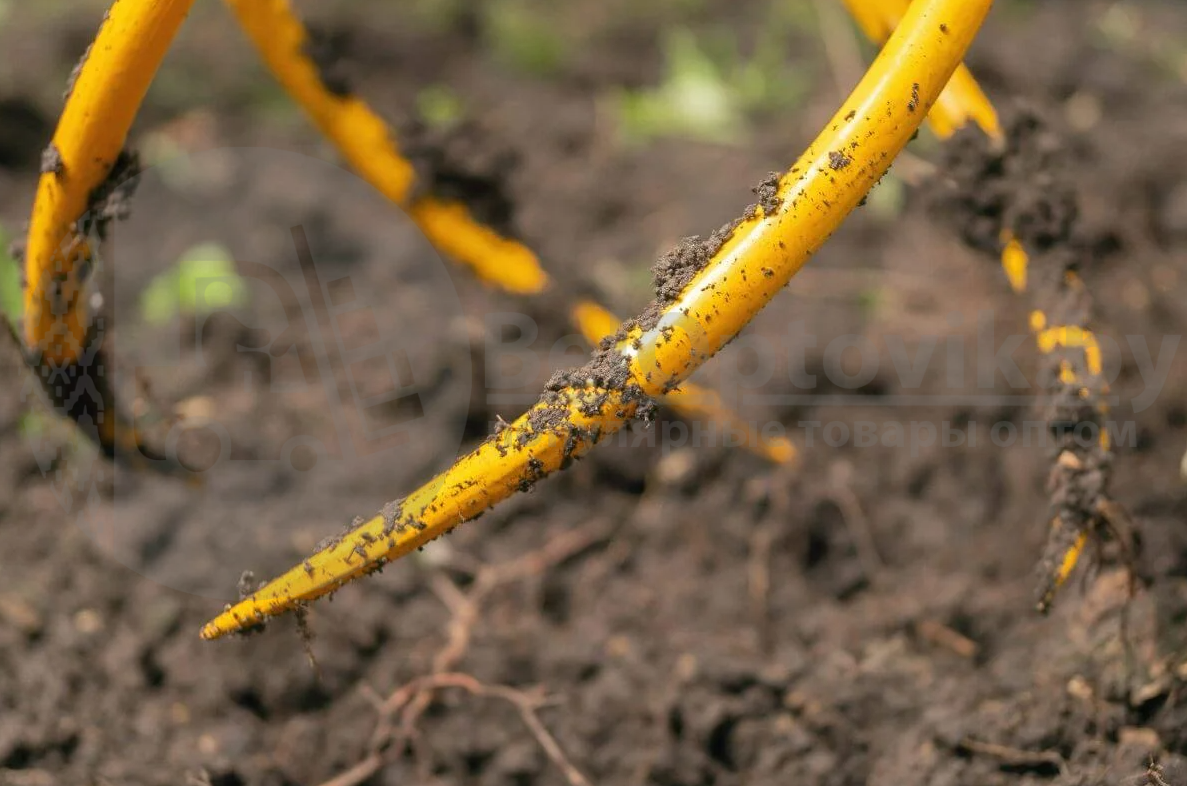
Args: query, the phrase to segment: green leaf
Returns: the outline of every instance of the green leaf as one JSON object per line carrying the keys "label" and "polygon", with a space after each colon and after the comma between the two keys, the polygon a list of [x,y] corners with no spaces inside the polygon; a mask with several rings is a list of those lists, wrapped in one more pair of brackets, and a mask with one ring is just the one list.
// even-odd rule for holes
{"label": "green leaf", "polygon": [[237,273],[229,252],[218,243],[204,243],[193,247],[184,252],[175,267],[155,277],[140,295],[141,319],[150,324],[164,324],[179,315],[196,316],[245,305],[249,299],[247,285]]}
{"label": "green leaf", "polygon": [[678,27],[667,34],[664,41],[665,65],[665,79],[657,88],[617,93],[617,105],[621,126],[628,139],[641,140],[654,137],[673,136],[720,143],[735,141],[745,133],[746,125],[732,85],[728,84],[719,68],[701,48],[692,32]]}
{"label": "green leaf", "polygon": [[485,12],[486,31],[496,56],[514,68],[539,76],[548,76],[556,73],[564,63],[566,52],[566,43],[549,19],[544,17],[538,9],[521,0],[497,0],[481,5]]}
{"label": "green leaf", "polygon": [[464,105],[459,96],[446,85],[431,85],[419,91],[416,97],[417,114],[429,126],[433,128],[448,128],[457,124],[462,118],[464,114]]}
{"label": "green leaf", "polygon": [[0,228],[0,310],[14,325],[20,321],[23,311],[23,296],[19,264],[8,252],[10,238],[1,226]]}

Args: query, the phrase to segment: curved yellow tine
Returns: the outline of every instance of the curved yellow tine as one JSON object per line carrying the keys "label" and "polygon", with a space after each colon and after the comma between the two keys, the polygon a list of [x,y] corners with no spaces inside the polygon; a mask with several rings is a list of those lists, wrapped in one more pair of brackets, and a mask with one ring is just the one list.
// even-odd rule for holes
{"label": "curved yellow tine", "polygon": [[193,0],[123,0],[114,4],[75,75],[40,176],[29,229],[25,263],[28,285],[25,293],[24,335],[30,347],[42,350],[47,361],[74,362],[88,327],[86,304],[70,280],[90,254],[84,238],[77,237],[76,222],[88,212],[91,195],[107,178],[118,161],[130,127],[160,63],[190,7]]}
{"label": "curved yellow tine", "polygon": [[[77,421],[91,420],[102,449],[110,456],[137,457],[140,446],[138,435],[115,415],[110,383],[100,370],[101,361],[85,357],[91,343],[91,320],[83,280],[92,259],[92,249],[78,222],[102,206],[90,204],[97,193],[130,162],[123,152],[126,137],[150,84],[170,44],[192,5],[192,0],[123,0],[112,5],[91,47],[76,70],[51,144],[45,153],[31,217],[25,253],[27,287],[24,298],[23,331],[29,358],[58,405]],[[103,217],[91,215],[101,224]],[[57,387],[67,388],[60,396]]]}
{"label": "curved yellow tine", "polygon": [[775,201],[732,224],[709,239],[680,249],[665,260],[673,275],[660,289],[661,298],[645,317],[628,323],[625,341],[596,353],[585,367],[554,378],[537,404],[436,478],[225,611],[203,627],[200,636],[210,640],[243,629],[329,593],[436,538],[580,456],[605,436],[623,427],[654,396],[668,393],[727,342],[782,288],[866,195],[913,135],[969,47],[993,0],[920,0],[913,4],[870,70],[819,137],[780,180]]}
{"label": "curved yellow tine", "polygon": [[[962,63],[956,70],[928,117],[929,126],[941,139],[946,139],[972,120],[992,139],[1001,140],[1002,132],[996,111],[968,68]],[[909,7],[911,0],[842,0],[849,12],[868,39],[878,45],[883,44],[898,25]]]}
{"label": "curved yellow tine", "polygon": [[463,203],[415,193],[416,174],[411,163],[400,153],[393,131],[360,97],[328,87],[309,52],[309,34],[286,0],[225,0],[278,82],[300,105],[353,169],[388,199],[405,210],[435,247],[472,270],[480,279],[515,294],[535,294],[545,289],[550,281],[534,252],[519,240],[505,236],[478,220]]}

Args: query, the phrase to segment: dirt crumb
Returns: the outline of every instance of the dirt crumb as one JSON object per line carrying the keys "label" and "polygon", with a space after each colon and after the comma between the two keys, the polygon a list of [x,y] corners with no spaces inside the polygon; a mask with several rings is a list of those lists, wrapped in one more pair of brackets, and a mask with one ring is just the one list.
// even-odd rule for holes
{"label": "dirt crumb", "polygon": [[845,169],[851,164],[853,159],[844,152],[839,150],[829,152],[830,168],[835,171],[841,171]]}
{"label": "dirt crumb", "polygon": [[68,101],[72,94],[77,80],[89,57],[92,49],[93,44],[88,46],[69,74],[62,98],[64,102]]}
{"label": "dirt crumb", "polygon": [[766,216],[778,212],[783,202],[778,195],[781,173],[772,171],[753,189],[759,200],[758,205]]}
{"label": "dirt crumb", "polygon": [[403,513],[401,500],[387,502],[383,507],[380,514],[384,522],[383,536],[388,536],[395,532],[401,531],[402,527],[399,521]]}
{"label": "dirt crumb", "polygon": [[676,301],[687,286],[712,258],[726,241],[730,238],[743,219],[736,219],[724,225],[707,238],[693,236],[685,238],[674,248],[663,255],[652,268],[653,280],[657,301],[661,304],[666,305]]}
{"label": "dirt crumb", "polygon": [[1023,107],[1007,123],[1005,144],[999,150],[979,130],[971,128],[959,132],[945,147],[942,168],[948,183],[934,183],[928,196],[934,213],[953,227],[971,247],[993,254],[1001,251],[1003,230],[1008,230],[1031,251],[1042,252],[1070,241],[1078,210],[1068,168],[1066,146],[1046,118],[1031,108]]}
{"label": "dirt crumb", "polygon": [[257,584],[254,572],[248,570],[244,570],[239,579],[237,585],[237,591],[239,599],[243,600],[251,596],[257,590]]}
{"label": "dirt crumb", "polygon": [[45,149],[42,153],[39,172],[42,174],[48,174],[61,175],[64,170],[64,163],[59,149],[52,141]]}
{"label": "dirt crumb", "polygon": [[525,493],[531,491],[539,480],[545,475],[543,462],[534,456],[529,459],[523,476],[520,479],[518,486],[519,491]]}

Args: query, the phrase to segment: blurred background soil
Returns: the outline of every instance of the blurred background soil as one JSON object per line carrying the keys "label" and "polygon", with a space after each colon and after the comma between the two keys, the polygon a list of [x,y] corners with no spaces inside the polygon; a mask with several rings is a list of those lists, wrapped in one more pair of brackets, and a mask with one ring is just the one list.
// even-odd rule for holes
{"label": "blurred background soil", "polygon": [[[378,460],[341,467],[244,459],[203,491],[150,475],[99,485],[88,506],[119,524],[104,540],[63,512],[64,468],[89,462],[88,449],[21,391],[28,381],[11,346],[0,354],[0,642],[0,784],[320,784],[367,760],[378,718],[377,699],[440,667],[549,697],[537,714],[572,764],[594,784],[978,784],[1187,784],[1187,492],[1178,469],[1187,440],[1187,364],[1177,359],[1155,404],[1134,416],[1128,402],[1145,388],[1131,354],[1120,355],[1118,420],[1137,420],[1136,444],[1117,455],[1113,492],[1139,523],[1148,585],[1128,607],[1129,648],[1120,636],[1127,580],[1114,558],[1090,582],[1073,581],[1046,619],[1033,612],[1034,567],[1046,537],[1045,450],[992,444],[989,425],[1038,417],[1026,409],[966,405],[890,406],[879,400],[903,392],[889,361],[850,406],[746,404],[746,418],[779,421],[802,443],[799,421],[977,422],[976,448],[805,447],[799,472],[777,469],[737,448],[609,446],[425,550],[311,609],[313,669],[291,618],[249,638],[202,644],[196,630],[232,597],[241,570],[263,579],[298,562],[321,537],[407,491],[524,407],[484,396],[486,316],[529,308],[542,352],[572,331],[557,305],[526,306],[449,267],[457,306],[441,309],[418,281],[424,243],[369,208],[320,200],[273,172],[250,178],[222,175],[230,212],[301,211],[318,230],[321,256],[373,299],[381,326],[414,332],[418,393],[435,412],[419,439]],[[477,129],[457,155],[479,171],[498,170],[518,230],[565,288],[592,291],[623,317],[650,300],[650,263],[685,235],[707,232],[739,214],[762,177],[789,164],[829,117],[870,56],[834,3],[802,0],[336,1],[300,4],[336,60],[337,75],[399,125]],[[1103,334],[1160,340],[1187,330],[1187,13],[1180,2],[1000,1],[968,61],[1005,114],[1037,106],[1065,138],[1091,253],[1083,268]],[[991,309],[999,336],[1024,332],[1029,304],[1012,296],[996,262],[966,249],[905,181],[901,165],[747,332],[786,347],[789,324],[802,320],[820,340],[801,348],[816,371],[833,336],[904,337],[910,357],[926,335],[976,337],[975,313]],[[333,154],[262,68],[225,8],[199,2],[153,86],[133,136],[150,166],[178,153],[257,145],[333,160]],[[103,3],[0,1],[0,228],[19,236],[69,72],[99,25]],[[424,710],[406,747],[390,747],[362,784],[564,784],[566,779],[506,699],[443,689]],[[234,433],[241,459],[275,458],[292,434],[333,431],[323,398],[303,392],[258,397],[242,386],[251,330],[235,322],[203,334],[209,364],[150,377],[155,405],[200,407]],[[142,198],[134,215],[197,243],[207,223],[200,212],[176,214]],[[177,265],[175,256],[122,254],[119,285],[142,288]],[[151,356],[159,332],[130,310],[115,326],[130,354]],[[487,587],[464,649],[444,650],[458,633],[459,594]],[[741,341],[701,372],[711,385],[750,363]],[[911,152],[937,162],[940,144],[925,131]],[[30,445],[35,442],[65,457],[44,473]],[[522,572],[490,570],[553,545]],[[544,363],[520,390],[530,398],[553,370]],[[761,393],[793,393],[783,366]],[[292,252],[263,242],[252,251],[265,263]],[[1029,376],[1037,365],[1030,345],[1016,353]],[[938,372],[918,392],[949,394]],[[409,413],[395,405],[376,416],[394,422]]]}

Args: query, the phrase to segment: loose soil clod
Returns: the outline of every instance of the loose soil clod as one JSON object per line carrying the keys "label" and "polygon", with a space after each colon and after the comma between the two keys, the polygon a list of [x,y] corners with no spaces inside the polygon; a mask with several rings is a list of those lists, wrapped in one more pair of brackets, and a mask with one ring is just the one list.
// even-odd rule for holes
{"label": "loose soil clod", "polygon": [[64,163],[58,147],[52,143],[43,151],[40,164],[40,174],[48,174],[61,175],[64,170]]}
{"label": "loose soil clod", "polygon": [[782,205],[782,200],[778,195],[782,173],[773,171],[753,189],[759,200],[758,205],[765,215],[772,215],[778,212]]}
{"label": "loose soil clod", "polygon": [[62,95],[63,102],[68,101],[73,91],[77,79],[86,63],[91,51],[92,45],[88,45],[86,49],[78,61],[73,67],[68,77],[66,86]]}
{"label": "loose soil clod", "polygon": [[507,238],[518,238],[514,215],[514,204],[510,196],[507,181],[517,164],[518,155],[513,149],[492,144],[492,138],[498,138],[474,121],[444,129],[432,128],[416,120],[408,120],[401,126],[397,135],[401,152],[412,163],[417,175],[411,200],[430,195],[442,200],[459,202],[465,205],[477,220]]}
{"label": "loose soil clod", "polygon": [[853,159],[843,151],[838,150],[836,151],[830,151],[829,155],[830,163],[830,168],[834,171],[842,171],[851,164]]}
{"label": "loose soil clod", "polygon": [[737,219],[722,226],[707,238],[692,236],[684,239],[674,248],[663,255],[652,268],[654,287],[657,301],[663,306],[675,302],[686,287],[708,263],[721,247],[732,235],[743,219]]}
{"label": "loose soil clod", "polygon": [[88,210],[79,221],[80,234],[86,237],[93,233],[101,240],[106,239],[112,222],[118,220],[125,220],[131,213],[131,201],[139,182],[140,166],[139,154],[134,151],[124,150],[118,156],[105,180],[90,193],[88,204]]}
{"label": "loose soil clod", "polygon": [[937,182],[931,200],[935,214],[944,219],[973,247],[995,255],[1001,250],[1001,231],[1008,228],[1029,251],[1042,252],[1070,243],[1078,212],[1075,195],[1068,176],[1065,146],[1046,120],[1032,108],[1022,107],[1007,127],[1005,145],[998,148],[976,129],[964,129],[945,145],[941,170],[956,184],[955,191]]}
{"label": "loose soil clod", "polygon": [[402,501],[398,500],[386,503],[383,507],[380,514],[384,522],[383,534],[386,538],[401,529],[400,520],[403,514],[403,510]]}

